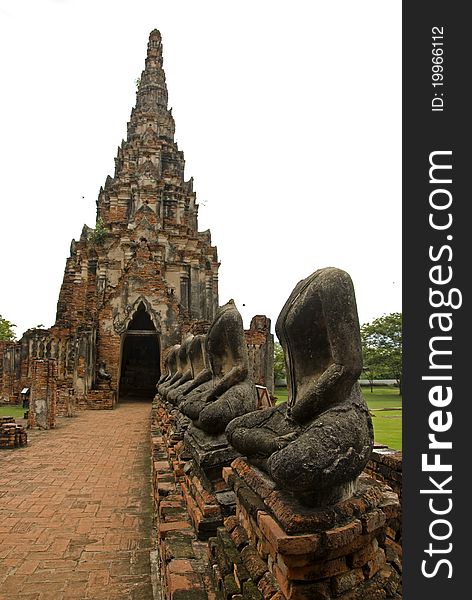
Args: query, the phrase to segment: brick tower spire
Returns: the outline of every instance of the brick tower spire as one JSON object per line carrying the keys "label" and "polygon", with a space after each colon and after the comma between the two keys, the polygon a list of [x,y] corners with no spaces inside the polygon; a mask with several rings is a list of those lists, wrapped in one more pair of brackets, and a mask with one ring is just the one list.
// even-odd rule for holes
{"label": "brick tower spire", "polygon": [[135,106],[132,110],[127,130],[127,139],[122,141],[116,156],[114,178],[108,177],[104,187],[100,191],[97,206],[97,215],[107,227],[113,230],[125,226],[132,227],[138,212],[146,205],[156,217],[156,229],[166,229],[182,224],[196,232],[198,209],[192,179],[186,183],[184,179],[184,157],[174,140],[175,125],[171,110],[168,109],[168,95],[163,65],[161,33],[157,30],[153,30],[149,37],[145,67],[139,80]]}
{"label": "brick tower spire", "polygon": [[[75,406],[110,409],[122,398],[154,397],[166,353],[190,332],[197,334],[207,331],[217,312],[219,264],[216,247],[212,245],[210,231],[198,232],[196,195],[193,190],[193,181],[184,179],[184,157],[174,140],[174,120],[168,106],[168,96],[163,64],[161,33],[155,29],[149,36],[146,59],[127,129],[127,136],[118,149],[114,176],[108,176],[97,198],[97,221],[94,229],[85,225],[78,240],[72,240],[57,304],[56,322],[50,329],[29,329],[18,344],[0,351],[0,395],[18,398],[20,389],[33,387],[34,360],[53,359],[56,366],[54,382],[57,413],[71,415]],[[262,329],[270,336],[270,324],[259,322],[262,317],[248,332],[254,380],[263,384],[272,381],[271,370],[259,377],[272,353]]]}
{"label": "brick tower spire", "polygon": [[136,108],[132,110],[130,122],[128,126],[128,137],[137,133],[143,135],[150,123],[149,117],[152,116],[159,130],[159,134],[172,142],[175,130],[174,120],[171,113],[167,108],[168,96],[165,75],[163,68],[162,45],[161,36],[159,30],[153,30],[149,38],[145,68],[141,75],[137,93]]}
{"label": "brick tower spire", "polygon": [[[145,66],[140,79],[136,99],[127,128],[127,136],[118,149],[113,177],[108,176],[97,200],[97,223],[94,229],[84,226],[80,239],[72,242],[57,306],[56,324],[49,333],[59,361],[60,386],[65,399],[71,388],[91,406],[97,404],[101,393],[106,395],[106,407],[110,407],[113,395],[147,381],[148,390],[153,390],[164,350],[181,341],[182,335],[197,324],[212,321],[218,306],[218,261],[216,247],[211,246],[210,231],[198,232],[196,195],[193,190],[193,181],[184,179],[184,157],[174,140],[174,120],[168,106],[168,97],[163,64],[161,34],[155,29],[149,36]],[[103,381],[104,363],[110,375]]]}

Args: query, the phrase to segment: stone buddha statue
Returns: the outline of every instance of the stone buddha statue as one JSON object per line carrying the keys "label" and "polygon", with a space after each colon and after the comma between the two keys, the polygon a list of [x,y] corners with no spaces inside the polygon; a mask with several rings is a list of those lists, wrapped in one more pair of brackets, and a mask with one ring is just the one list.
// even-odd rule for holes
{"label": "stone buddha statue", "polygon": [[194,336],[189,334],[183,339],[177,355],[178,371],[181,375],[174,382],[168,386],[166,396],[167,401],[175,405],[176,403],[176,399],[182,386],[189,382],[192,378],[192,373],[190,359],[188,353],[189,348]]}
{"label": "stone buddha statue", "polygon": [[174,383],[178,377],[178,369],[177,356],[180,345],[179,344],[172,346],[166,357],[164,362],[165,368],[165,373],[161,377],[158,382],[157,386],[157,390],[160,396],[164,398],[167,391],[168,386]]}
{"label": "stone buddha statue", "polygon": [[[226,426],[233,418],[255,409],[256,405],[256,390],[249,377],[248,368],[248,355],[241,315],[231,299],[227,304],[219,308],[215,318],[208,331],[205,338],[205,350],[211,373],[212,380],[206,391],[201,391],[201,385],[186,394],[179,407],[180,411],[191,419],[196,427],[208,433],[223,433]],[[208,376],[202,372],[202,378]]]}
{"label": "stone buddha statue", "polygon": [[281,311],[276,324],[277,336],[284,350],[288,388],[288,401],[275,407],[249,413],[233,420],[226,429],[228,440],[235,449],[247,456],[249,461],[263,470],[271,477],[279,488],[295,493],[302,502],[312,505],[324,505],[336,502],[352,494],[355,481],[367,463],[373,446],[373,429],[369,413],[357,382],[362,369],[362,351],[354,289],[350,276],[345,272],[335,268],[326,268],[317,271],[297,284]]}
{"label": "stone buddha statue", "polygon": [[174,390],[175,394],[175,400],[174,404],[178,405],[185,400],[191,392],[195,399],[197,396],[209,390],[211,384],[212,374],[205,355],[205,335],[200,334],[193,337],[188,348],[188,357],[190,364],[191,378]]}
{"label": "stone buddha statue", "polygon": [[98,365],[98,367],[97,376],[99,380],[108,381],[112,380],[112,375],[106,371],[106,365],[105,361],[101,360]]}

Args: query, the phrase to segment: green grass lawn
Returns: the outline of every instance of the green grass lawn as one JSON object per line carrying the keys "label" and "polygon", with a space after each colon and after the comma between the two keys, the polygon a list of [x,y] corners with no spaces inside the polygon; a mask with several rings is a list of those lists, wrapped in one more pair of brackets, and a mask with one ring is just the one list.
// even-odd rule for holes
{"label": "green grass lawn", "polygon": [[287,401],[288,397],[288,392],[286,387],[282,387],[284,388],[275,388],[274,392],[274,396],[277,398],[276,403],[277,404]]}
{"label": "green grass lawn", "polygon": [[0,405],[0,416],[11,416],[16,419],[23,418],[25,411],[21,405]]}
{"label": "green grass lawn", "polygon": [[[375,441],[397,450],[402,450],[402,396],[399,395],[398,388],[387,386],[385,387],[373,387],[373,393],[370,392],[370,387],[363,387],[362,390],[368,406],[371,412],[374,431]],[[398,408],[401,410],[380,410],[384,408]]]}
{"label": "green grass lawn", "polygon": [[[372,419],[374,430],[375,441],[380,444],[384,444],[394,449],[402,450],[402,397],[398,392],[398,388],[394,387],[387,386],[383,387],[374,387],[372,394],[369,387],[363,387],[362,391],[372,415]],[[276,388],[273,395],[277,397],[277,403],[283,402],[287,400],[287,388]],[[390,410],[382,410],[386,408]],[[392,410],[394,408],[400,410]]]}

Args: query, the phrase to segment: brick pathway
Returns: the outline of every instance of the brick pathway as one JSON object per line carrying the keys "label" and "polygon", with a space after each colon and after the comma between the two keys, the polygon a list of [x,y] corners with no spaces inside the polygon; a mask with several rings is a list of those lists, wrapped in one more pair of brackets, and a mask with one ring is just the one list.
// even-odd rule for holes
{"label": "brick pathway", "polygon": [[149,427],[151,404],[142,402],[120,404],[116,411],[85,411],[71,419],[61,418],[55,430],[29,432],[29,445],[25,448],[0,451],[0,600],[52,600],[73,599],[148,600],[152,598],[149,560],[151,519]]}

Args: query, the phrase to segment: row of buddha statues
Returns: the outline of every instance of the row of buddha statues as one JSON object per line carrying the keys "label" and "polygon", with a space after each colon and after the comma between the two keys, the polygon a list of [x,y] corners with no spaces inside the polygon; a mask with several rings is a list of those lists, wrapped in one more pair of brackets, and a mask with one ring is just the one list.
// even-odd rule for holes
{"label": "row of buddha statues", "polygon": [[185,421],[210,436],[225,434],[229,444],[257,468],[270,477],[279,489],[298,495],[322,494],[325,499],[331,490],[343,490],[344,495],[367,464],[373,445],[373,429],[368,409],[361,393],[358,381],[362,368],[362,355],[359,326],[354,289],[350,276],[342,270],[332,267],[318,270],[297,284],[281,311],[276,323],[276,333],[284,351],[288,393],[288,401],[268,408],[257,409],[256,387],[251,380],[248,365],[248,355],[241,316],[232,300],[220,308],[206,335],[187,335],[180,345],[173,346],[166,356],[165,365],[166,370],[157,387],[159,398],[176,409]]}

